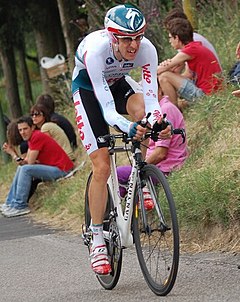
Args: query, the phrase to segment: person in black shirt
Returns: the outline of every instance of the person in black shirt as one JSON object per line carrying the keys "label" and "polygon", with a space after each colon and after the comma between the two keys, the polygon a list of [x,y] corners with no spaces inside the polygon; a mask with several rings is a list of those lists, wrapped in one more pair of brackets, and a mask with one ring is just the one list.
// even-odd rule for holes
{"label": "person in black shirt", "polygon": [[48,94],[42,94],[37,97],[36,104],[41,104],[46,107],[50,114],[50,120],[55,123],[63,129],[67,136],[73,149],[77,148],[77,142],[75,130],[70,122],[67,118],[60,114],[55,112],[55,104],[53,98]]}

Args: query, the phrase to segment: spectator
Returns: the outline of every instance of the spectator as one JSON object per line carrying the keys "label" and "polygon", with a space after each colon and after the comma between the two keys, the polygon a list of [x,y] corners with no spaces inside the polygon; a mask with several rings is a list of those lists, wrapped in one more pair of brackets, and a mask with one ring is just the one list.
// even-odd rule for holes
{"label": "spectator", "polygon": [[27,142],[23,141],[23,140],[18,130],[18,127],[16,121],[13,121],[9,123],[7,127],[7,142],[4,143],[2,147],[3,151],[10,155],[11,156],[13,160],[17,160],[19,157],[24,158],[26,155],[28,147]]}
{"label": "spectator", "polygon": [[[235,84],[239,87],[240,81],[240,41],[237,45],[235,53],[236,55],[237,61],[232,68],[229,73],[230,79],[230,83]],[[240,90],[236,90],[232,92],[233,95],[237,97],[240,97]]]}
{"label": "spectator", "polygon": [[[168,24],[172,19],[179,18],[188,19],[186,14],[181,9],[177,8],[174,8],[170,11],[169,11],[165,18],[163,22],[166,29],[168,29]],[[193,32],[193,41],[200,42],[202,43],[202,45],[209,49],[215,56],[217,58],[219,65],[220,66],[221,66],[219,58],[216,51],[214,47],[205,37],[200,34],[196,32]]]}
{"label": "spectator", "polygon": [[237,97],[240,97],[240,90],[236,90],[232,92],[232,96],[233,95]]}
{"label": "spectator", "polygon": [[73,149],[75,149],[77,146],[76,134],[72,125],[67,118],[66,118],[58,113],[55,112],[55,104],[53,99],[50,95],[46,94],[41,94],[43,95],[39,95],[36,101],[36,104],[41,104],[45,106],[48,110],[50,114],[50,119],[53,123],[54,122],[63,129],[67,136]]}
{"label": "spectator", "polygon": [[19,133],[25,141],[28,141],[29,149],[25,158],[18,167],[5,203],[1,206],[2,214],[7,217],[21,216],[29,213],[30,211],[27,205],[28,198],[32,180],[34,178],[39,178],[43,181],[52,181],[65,176],[73,169],[73,164],[72,162],[62,148],[57,144],[55,140],[40,131],[36,130],[31,117],[22,117],[17,121]]}
{"label": "spectator", "polygon": [[[188,156],[187,144],[187,140],[183,143],[180,135],[174,135],[170,138],[165,140],[159,140],[156,142],[150,140],[148,148],[146,155],[146,162],[151,164],[155,164],[166,176],[173,171],[180,169],[183,165]],[[158,97],[162,111],[162,112],[167,114],[167,118],[172,122],[174,128],[185,128],[185,124],[183,116],[179,109],[170,101],[168,97],[163,95],[161,88],[159,87],[158,93]],[[120,193],[123,197],[126,193],[126,187],[130,174],[131,170],[131,166],[119,166],[117,169],[119,183],[120,185]],[[144,199],[144,204],[146,209],[151,208],[151,204],[146,204],[146,201]]]}
{"label": "spectator", "polygon": [[240,60],[240,41],[237,45],[236,49],[236,53],[235,51],[237,59]]}
{"label": "spectator", "polygon": [[[201,42],[193,42],[193,28],[188,20],[181,18],[176,18],[168,22],[169,40],[172,47],[180,51],[172,58],[161,62],[158,68],[158,78],[163,91],[164,95],[168,95],[170,100],[176,105],[178,96],[188,101],[194,101],[198,98],[212,93],[218,90],[222,87],[222,80],[220,77],[221,69],[216,58],[212,52],[201,44]],[[183,74],[174,73],[172,69],[187,62],[188,67]]]}
{"label": "spectator", "polygon": [[50,116],[49,112],[45,106],[40,104],[35,104],[31,109],[31,115],[33,120],[33,124],[42,132],[52,137],[63,149],[67,154],[71,160],[74,160],[74,156],[72,148],[66,134],[65,133],[62,128],[59,127],[56,123],[52,122],[50,122]]}
{"label": "spectator", "polygon": [[[26,156],[28,148],[28,142],[23,140],[23,139],[19,132],[17,122],[15,121],[11,121],[13,122],[10,122],[7,128],[7,142],[4,143],[2,148],[4,152],[5,152],[10,155],[15,162],[19,165],[21,162]],[[41,181],[41,179],[35,178],[32,181],[31,187],[28,198],[28,201],[36,190],[37,186]]]}

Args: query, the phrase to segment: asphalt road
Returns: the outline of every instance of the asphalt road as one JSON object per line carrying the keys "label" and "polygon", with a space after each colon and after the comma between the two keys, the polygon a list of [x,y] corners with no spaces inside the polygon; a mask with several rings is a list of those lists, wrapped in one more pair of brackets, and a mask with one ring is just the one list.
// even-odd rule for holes
{"label": "asphalt road", "polygon": [[240,255],[229,253],[204,253],[192,255],[185,254],[181,256],[178,278],[172,292],[166,297],[156,297],[146,285],[139,268],[134,248],[124,250],[123,267],[119,282],[114,290],[108,292],[102,288],[89,267],[87,249],[83,244],[80,236],[74,236],[61,231],[54,230],[35,223],[29,217],[5,218],[0,215],[0,302],[46,302],[50,301],[65,302],[82,302],[129,301],[153,301],[182,302],[209,301],[213,302],[220,301],[236,302],[240,301],[240,263]]}

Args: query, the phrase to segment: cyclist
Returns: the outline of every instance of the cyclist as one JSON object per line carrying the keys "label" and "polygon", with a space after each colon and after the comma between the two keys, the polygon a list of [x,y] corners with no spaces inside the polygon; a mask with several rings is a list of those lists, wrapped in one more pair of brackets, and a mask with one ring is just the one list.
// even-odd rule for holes
{"label": "cyclist", "polygon": [[[75,58],[75,66],[72,79],[72,87],[78,130],[84,146],[90,157],[93,173],[89,194],[89,202],[92,221],[91,227],[93,235],[93,240],[90,253],[91,267],[96,274],[109,274],[111,270],[107,255],[107,250],[103,236],[103,229],[102,224],[106,205],[107,193],[107,180],[110,174],[110,167],[107,144],[97,138],[109,133],[109,125],[118,128],[135,139],[139,139],[144,135],[146,130],[136,122],[142,119],[146,113],[151,112],[150,123],[152,124],[156,121],[161,122],[161,111],[157,97],[157,66],[158,62],[156,49],[150,41],[143,36],[146,26],[144,15],[134,6],[125,4],[113,7],[105,15],[105,29],[96,31],[89,34],[79,44]],[[142,67],[142,88],[127,74],[135,67]],[[164,138],[172,135],[169,127],[161,132],[159,137]],[[134,122],[125,118],[122,114],[129,114]]]}

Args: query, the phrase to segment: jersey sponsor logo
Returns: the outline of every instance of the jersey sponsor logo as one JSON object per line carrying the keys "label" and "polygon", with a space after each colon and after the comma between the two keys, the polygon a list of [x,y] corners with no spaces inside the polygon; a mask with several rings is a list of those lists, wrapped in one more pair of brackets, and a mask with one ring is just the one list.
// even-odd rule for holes
{"label": "jersey sponsor logo", "polygon": [[151,82],[151,73],[149,69],[147,68],[151,65],[149,64],[144,64],[146,65],[142,66],[143,74],[143,78],[149,85]]}
{"label": "jersey sponsor logo", "polygon": [[131,87],[126,93],[124,96],[126,99],[129,95],[129,94],[133,92],[133,89]]}
{"label": "jersey sponsor logo", "polygon": [[152,92],[154,91],[153,90],[149,90],[146,92],[146,96],[153,96],[151,97],[156,98],[156,94]]}
{"label": "jersey sponsor logo", "polygon": [[82,129],[84,126],[83,119],[82,121],[82,116],[80,115],[79,114],[76,118],[76,119],[78,130],[80,137],[81,140],[84,140],[84,131],[83,133]]}
{"label": "jersey sponsor logo", "polygon": [[106,143],[106,139],[105,141],[104,137],[98,137],[97,140],[97,142],[101,144]]}
{"label": "jersey sponsor logo", "polygon": [[123,66],[123,68],[128,68],[133,67],[134,63],[124,63]]}
{"label": "jersey sponsor logo", "polygon": [[112,57],[108,57],[106,60],[106,64],[109,65],[110,65],[114,63],[114,59]]}
{"label": "jersey sponsor logo", "polygon": [[85,150],[88,151],[91,147],[91,143],[87,144],[89,145],[85,145]]}
{"label": "jersey sponsor logo", "polygon": [[104,72],[102,72],[102,78],[104,90],[107,91],[109,90],[109,87],[107,82],[105,76]]}
{"label": "jersey sponsor logo", "polygon": [[109,107],[113,107],[114,105],[114,100],[112,100],[107,102],[106,103],[106,108]]}
{"label": "jersey sponsor logo", "polygon": [[110,66],[106,66],[106,70],[110,72],[112,70],[116,69],[117,67],[117,65],[112,65]]}

